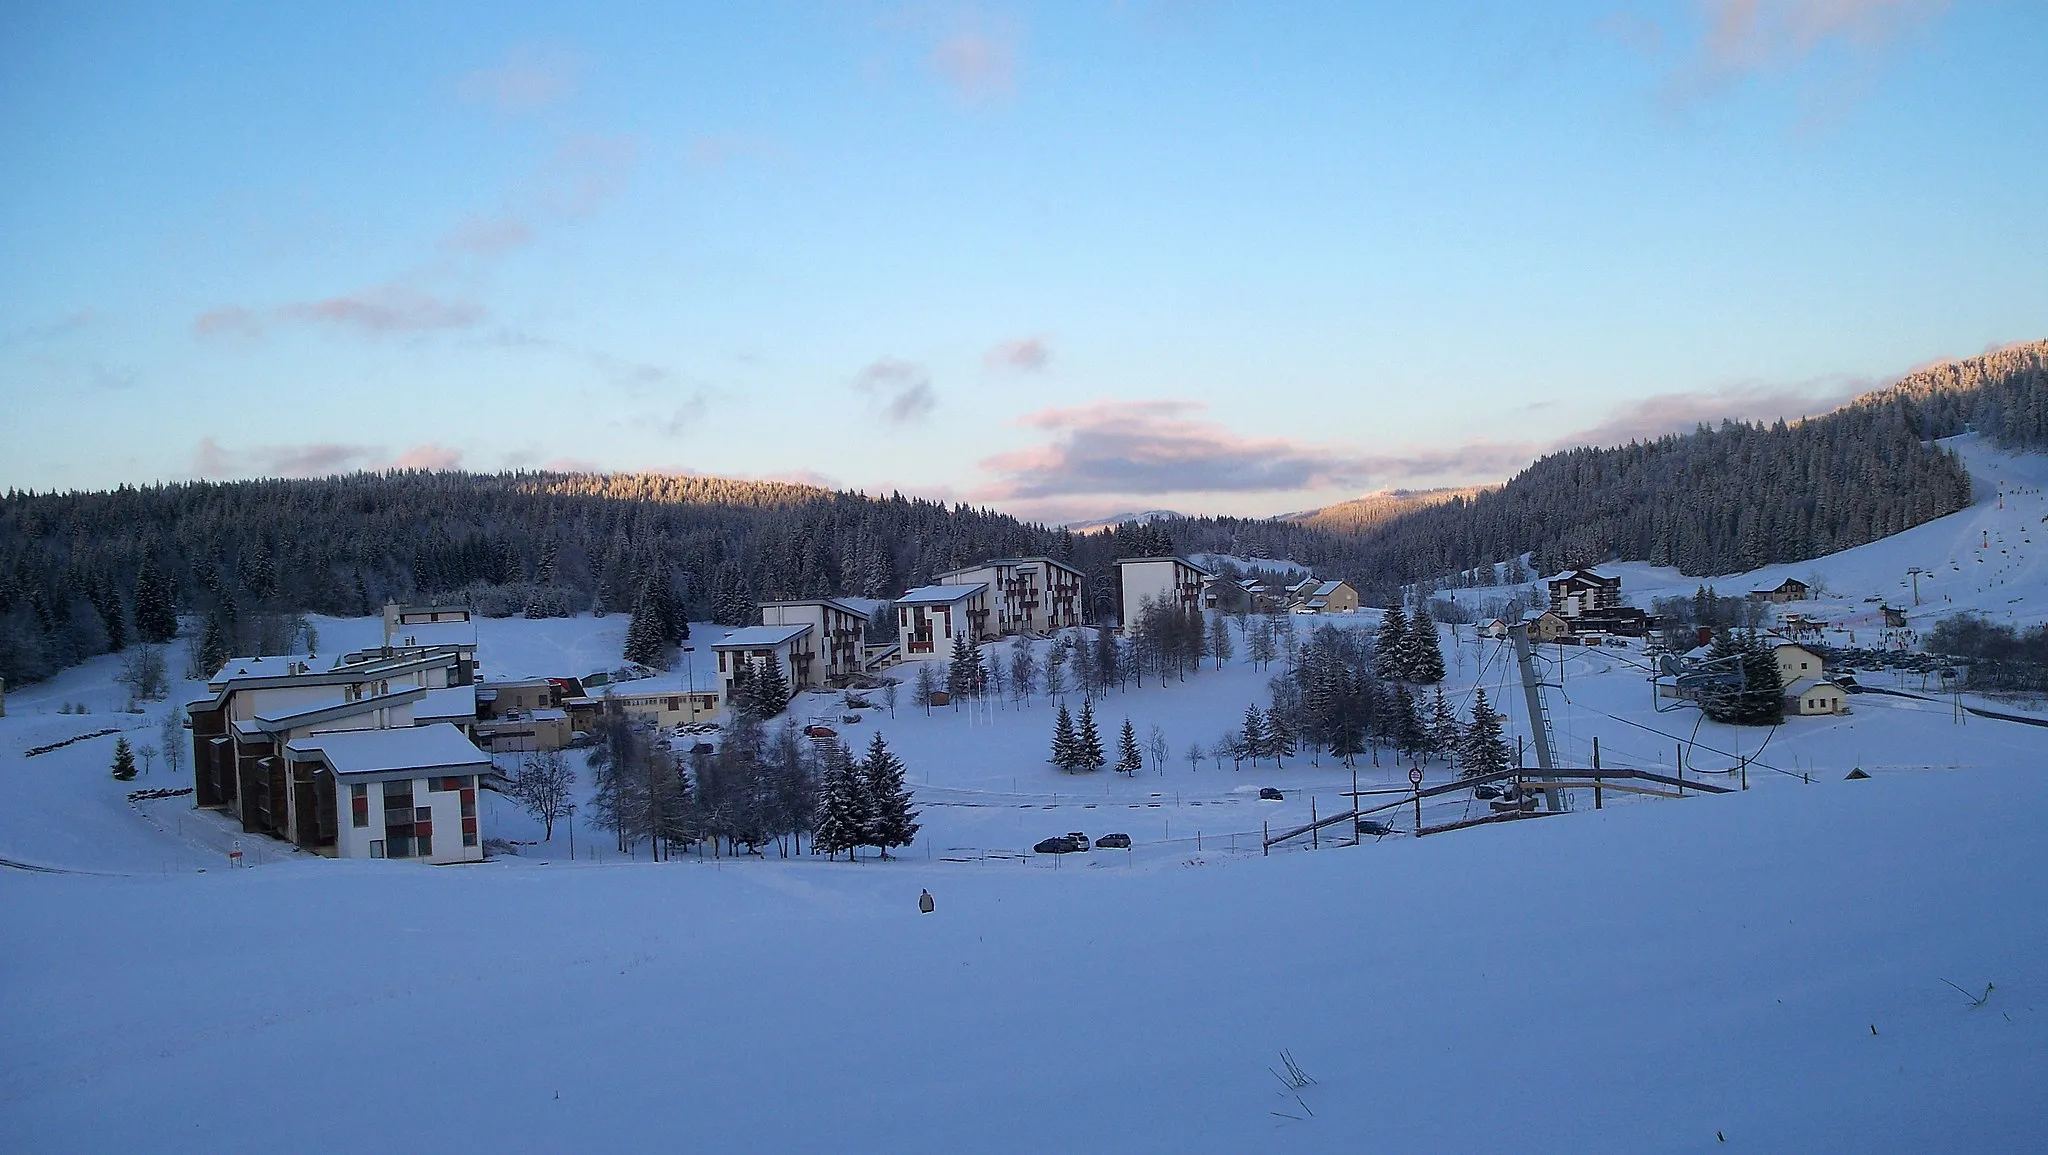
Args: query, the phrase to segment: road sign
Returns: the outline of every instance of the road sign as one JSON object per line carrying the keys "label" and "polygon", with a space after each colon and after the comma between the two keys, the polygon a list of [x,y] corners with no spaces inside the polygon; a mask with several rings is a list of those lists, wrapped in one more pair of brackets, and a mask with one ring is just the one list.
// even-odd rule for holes
{"label": "road sign", "polygon": [[1419,789],[1422,783],[1424,775],[1422,770],[1418,767],[1411,768],[1408,776],[1412,785]]}

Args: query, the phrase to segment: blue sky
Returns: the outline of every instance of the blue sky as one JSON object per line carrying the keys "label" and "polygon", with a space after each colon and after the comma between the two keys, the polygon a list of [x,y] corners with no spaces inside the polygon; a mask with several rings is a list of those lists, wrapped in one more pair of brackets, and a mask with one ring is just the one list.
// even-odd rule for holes
{"label": "blue sky", "polygon": [[1064,520],[1144,507],[1264,515],[1380,488],[1500,479],[1552,447],[1680,430],[1703,418],[1800,416],[1936,359],[2048,335],[2048,5],[1897,0],[1710,0],[1672,4],[1240,5],[1135,1],[1103,4],[395,5],[306,14],[297,6],[8,4],[0,22],[0,485],[42,489],[416,465],[684,470],[923,494]]}

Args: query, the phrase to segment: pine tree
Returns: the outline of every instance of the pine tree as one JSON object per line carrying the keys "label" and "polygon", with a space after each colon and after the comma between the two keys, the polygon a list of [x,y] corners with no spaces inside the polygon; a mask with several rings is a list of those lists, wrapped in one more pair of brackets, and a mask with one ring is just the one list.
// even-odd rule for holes
{"label": "pine tree", "polygon": [[1282,707],[1277,701],[1266,713],[1266,751],[1274,757],[1276,767],[1283,766],[1284,757],[1295,753],[1297,736],[1294,722],[1290,710]]}
{"label": "pine tree", "polygon": [[1061,770],[1070,772],[1076,769],[1078,762],[1076,751],[1076,736],[1073,719],[1066,705],[1063,701],[1058,707],[1054,725],[1050,756],[1050,762]]}
{"label": "pine tree", "polygon": [[1406,614],[1397,601],[1386,609],[1376,636],[1374,666],[1375,671],[1381,678],[1391,681],[1405,681],[1409,675],[1406,667],[1408,630]]}
{"label": "pine tree", "polygon": [[224,667],[233,654],[234,617],[232,603],[224,600],[222,604],[216,606],[207,616],[198,648],[199,661],[204,675],[210,677]]}
{"label": "pine tree", "polygon": [[1412,695],[1405,682],[1396,682],[1393,691],[1394,730],[1392,736],[1397,749],[1408,754],[1422,753],[1427,749],[1428,743],[1423,723]]}
{"label": "pine tree", "polygon": [[1426,606],[1418,608],[1407,628],[1407,662],[1408,680],[1425,685],[1433,685],[1441,682],[1446,674],[1438,629]]}
{"label": "pine tree", "polygon": [[1254,704],[1248,706],[1244,718],[1239,743],[1246,755],[1250,757],[1255,767],[1259,758],[1265,752],[1268,743],[1267,724],[1264,713]]}
{"label": "pine tree", "polygon": [[1104,746],[1096,724],[1092,709],[1092,703],[1084,699],[1075,737],[1074,750],[1077,769],[1084,769],[1091,772],[1101,769],[1106,761]]}
{"label": "pine tree", "polygon": [[134,617],[137,636],[146,643],[163,644],[176,637],[178,624],[169,583],[160,570],[153,554],[145,554],[138,570],[134,594]]}
{"label": "pine tree", "polygon": [[971,644],[966,631],[955,634],[953,649],[948,669],[946,689],[952,702],[956,708],[962,700],[976,696],[982,675],[978,645]]}
{"label": "pine tree", "polygon": [[753,715],[762,719],[773,718],[787,708],[792,696],[790,683],[783,673],[780,659],[771,656],[754,671],[751,686]]}
{"label": "pine tree", "polygon": [[1464,733],[1459,752],[1462,773],[1466,776],[1479,776],[1507,770],[1508,750],[1503,737],[1500,717],[1490,706],[1482,689],[1475,689],[1471,710],[1472,718]]}
{"label": "pine tree", "polygon": [[1220,613],[1211,618],[1208,649],[1216,661],[1216,669],[1222,669],[1225,663],[1234,657],[1234,646],[1228,622],[1225,616]]}
{"label": "pine tree", "polygon": [[136,767],[133,753],[125,736],[117,738],[112,765],[112,776],[119,780],[128,781],[136,777]]}
{"label": "pine tree", "polygon": [[666,646],[656,608],[644,592],[634,603],[624,642],[623,656],[626,661],[649,666],[660,666],[666,650]]}
{"label": "pine tree", "polygon": [[860,764],[861,784],[867,799],[870,821],[866,844],[877,846],[886,860],[890,848],[911,845],[920,827],[918,811],[912,805],[912,794],[905,782],[905,769],[901,761],[890,752],[880,732],[874,735],[867,754]]}
{"label": "pine tree", "polygon": [[812,834],[812,848],[833,856],[842,851],[849,853],[869,841],[867,810],[865,796],[853,757],[844,744],[834,738],[824,751],[825,766],[818,818]]}
{"label": "pine tree", "polygon": [[1440,754],[1448,761],[1456,756],[1462,737],[1462,731],[1455,712],[1446,699],[1439,685],[1432,696],[1427,723],[1427,729],[1431,753]]}
{"label": "pine tree", "polygon": [[1123,723],[1119,743],[1119,756],[1114,768],[1118,771],[1133,775],[1143,767],[1143,759],[1137,740],[1132,722],[1127,717]]}

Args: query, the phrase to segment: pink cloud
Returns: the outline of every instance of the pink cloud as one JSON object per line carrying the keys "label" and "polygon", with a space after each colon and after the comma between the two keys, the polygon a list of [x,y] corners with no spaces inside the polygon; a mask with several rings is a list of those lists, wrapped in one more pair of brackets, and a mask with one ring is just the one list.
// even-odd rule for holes
{"label": "pink cloud", "polygon": [[964,102],[985,103],[1007,99],[1015,93],[1016,67],[1013,37],[1006,31],[987,32],[963,31],[943,39],[933,50],[928,63]]}
{"label": "pink cloud", "polygon": [[468,72],[458,83],[458,93],[467,101],[492,105],[501,112],[516,113],[533,111],[564,101],[573,94],[582,63],[576,55],[562,50],[536,45],[519,45],[508,50],[501,64]]}
{"label": "pink cloud", "polygon": [[250,337],[261,336],[265,328],[262,318],[251,310],[237,306],[227,306],[207,311],[194,320],[193,329],[201,336],[215,336],[232,335]]}
{"label": "pink cloud", "polygon": [[989,349],[983,360],[991,367],[1016,369],[1031,372],[1043,369],[1050,360],[1051,352],[1045,340],[1037,335],[1026,338],[1001,342]]}
{"label": "pink cloud", "polygon": [[528,222],[514,215],[505,214],[485,217],[472,216],[466,219],[451,232],[445,242],[447,248],[478,256],[495,256],[531,244],[535,232]]}
{"label": "pink cloud", "polygon": [[437,471],[459,470],[463,455],[461,451],[434,442],[412,447],[402,452],[393,464],[395,468]]}
{"label": "pink cloud", "polygon": [[477,306],[462,302],[442,301],[427,294],[400,286],[385,286],[358,293],[282,306],[277,312],[287,318],[314,323],[330,324],[374,335],[402,332],[468,327],[481,319],[482,312]]}
{"label": "pink cloud", "polygon": [[[1792,71],[1839,49],[1852,52],[1857,64],[1848,74],[1829,73],[1806,94],[1807,102],[1817,108],[1846,105],[1869,86],[1875,61],[1894,42],[1944,11],[1948,0],[1696,0],[1699,17],[1696,41],[1674,68],[1667,83],[1667,96],[1681,100],[1692,99],[1756,75]],[[1632,24],[1627,38],[1654,51],[1662,46],[1663,35],[1649,36]]]}
{"label": "pink cloud", "polygon": [[583,220],[622,191],[637,160],[637,146],[632,138],[623,136],[578,135],[565,140],[542,165],[532,181],[527,197],[540,211],[568,220]]}
{"label": "pink cloud", "polygon": [[191,472],[199,478],[271,477],[303,478],[388,469],[450,470],[460,468],[461,451],[433,443],[408,448],[393,460],[383,446],[332,442],[268,445],[237,449],[224,448],[213,436],[202,437],[195,448]]}

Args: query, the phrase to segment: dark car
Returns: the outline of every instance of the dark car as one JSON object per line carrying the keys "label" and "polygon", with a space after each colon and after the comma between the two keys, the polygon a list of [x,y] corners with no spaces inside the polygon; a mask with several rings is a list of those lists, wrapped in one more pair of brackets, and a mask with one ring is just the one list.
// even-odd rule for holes
{"label": "dark car", "polygon": [[1283,800],[1284,796],[1281,790],[1277,788],[1265,787],[1258,790],[1258,798],[1262,800]]}
{"label": "dark car", "polygon": [[1490,800],[1502,797],[1502,792],[1500,788],[1490,783],[1480,783],[1473,787],[1473,797],[1482,800]]}
{"label": "dark car", "polygon": [[1126,833],[1110,833],[1097,838],[1094,844],[1097,849],[1129,849],[1132,845],[1132,838]]}
{"label": "dark car", "polygon": [[1359,819],[1356,823],[1357,834],[1376,837],[1381,837],[1392,833],[1392,827],[1385,823],[1370,819]]}
{"label": "dark car", "polygon": [[1035,845],[1034,849],[1036,853],[1047,854],[1060,854],[1071,853],[1079,849],[1071,839],[1064,836],[1057,836],[1043,840]]}
{"label": "dark car", "polygon": [[1078,851],[1088,851],[1091,847],[1091,839],[1083,832],[1075,831],[1066,833],[1067,840],[1074,844],[1074,849]]}

